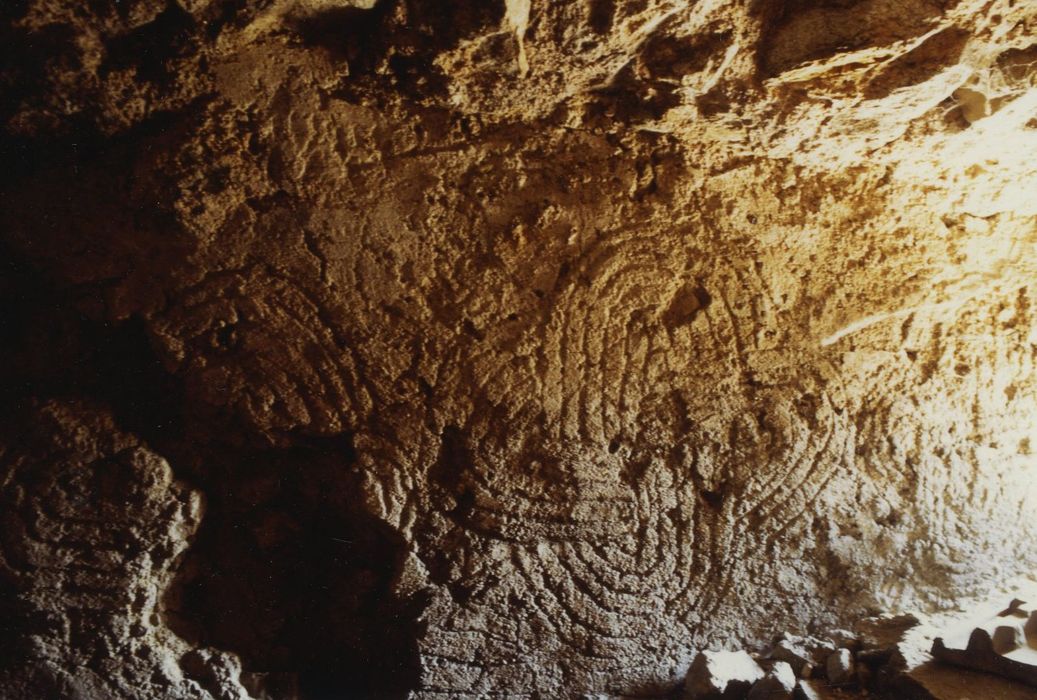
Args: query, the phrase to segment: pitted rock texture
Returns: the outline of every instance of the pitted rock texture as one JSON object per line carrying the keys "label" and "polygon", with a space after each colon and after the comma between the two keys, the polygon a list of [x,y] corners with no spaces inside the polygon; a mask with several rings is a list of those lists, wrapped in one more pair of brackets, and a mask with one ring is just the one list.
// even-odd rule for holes
{"label": "pitted rock texture", "polygon": [[[50,631],[6,635],[30,668],[89,668],[120,686],[75,685],[83,697],[191,697],[190,693],[291,697],[664,695],[675,690],[698,649],[759,645],[778,627],[799,631],[847,625],[869,611],[938,608],[1034,564],[1036,291],[1037,7],[1017,0],[617,0],[430,3],[426,0],[162,0],[76,3],[22,0],[3,6],[1,218],[11,336],[1,371],[9,425],[30,424],[37,443],[23,458],[16,430],[3,447],[5,497],[33,511],[34,463],[55,479],[102,454],[134,454],[111,487],[81,475],[75,489],[94,518],[117,500],[141,512],[110,521],[124,547],[108,565],[116,584],[73,639],[65,585],[105,543],[85,525],[60,526],[86,544],[53,563],[4,564],[21,603],[2,614],[54,620]],[[176,521],[164,505],[193,502],[176,474],[209,504]],[[4,676],[15,695],[38,677]],[[6,532],[13,553],[37,536]]]}
{"label": "pitted rock texture", "polygon": [[[210,698],[210,694],[185,674],[173,659],[188,648],[162,625],[158,607],[172,576],[172,564],[199,521],[201,498],[173,480],[169,465],[131,436],[121,432],[103,410],[82,403],[52,402],[32,407],[22,423],[5,425],[2,459],[3,548],[0,553],[7,638],[0,679],[6,697],[103,697]],[[245,697],[223,693],[216,697]]]}

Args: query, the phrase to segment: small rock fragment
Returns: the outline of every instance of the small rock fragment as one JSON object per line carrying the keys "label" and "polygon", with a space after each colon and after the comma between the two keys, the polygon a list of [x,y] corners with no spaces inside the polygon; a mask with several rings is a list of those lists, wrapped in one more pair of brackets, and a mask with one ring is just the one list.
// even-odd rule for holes
{"label": "small rock fragment", "polygon": [[831,641],[836,647],[849,649],[855,652],[860,646],[860,642],[856,635],[849,631],[841,629],[837,629],[829,631],[828,636]]}
{"label": "small rock fragment", "polygon": [[970,124],[991,115],[992,111],[991,104],[986,94],[970,87],[963,86],[954,91],[953,97],[961,107],[962,115]]}
{"label": "small rock fragment", "polygon": [[816,681],[805,680],[800,682],[796,687],[793,696],[795,700],[822,700],[826,696],[822,695],[820,682]]}
{"label": "small rock fragment", "polygon": [[853,680],[854,672],[854,665],[852,653],[847,648],[842,648],[831,654],[829,656],[826,662],[826,672],[829,683],[833,685],[839,685],[848,683]]}
{"label": "small rock fragment", "polygon": [[731,697],[744,697],[749,691],[754,683],[764,677],[764,671],[752,657],[744,651],[725,652],[721,651],[703,651],[696,656],[686,676],[684,692],[684,700],[718,700]]}
{"label": "small rock fragment", "polygon": [[822,665],[829,654],[837,648],[831,641],[819,639],[812,637],[803,637],[787,634],[783,634],[769,651],[768,658],[783,661],[789,664],[798,677],[803,675],[803,669],[806,664],[811,664],[815,666]]}
{"label": "small rock fragment", "polygon": [[814,663],[807,663],[800,669],[799,677],[803,679],[809,679],[814,677],[816,670]]}
{"label": "small rock fragment", "polygon": [[185,675],[222,700],[247,700],[249,695],[240,684],[241,664],[237,657],[225,651],[208,648],[190,650],[180,658],[180,665]]}
{"label": "small rock fragment", "polygon": [[1027,644],[1027,640],[1024,631],[1023,623],[1017,622],[1014,624],[1003,624],[996,627],[992,636],[992,644],[995,652],[999,654],[1006,654]]}
{"label": "small rock fragment", "polygon": [[787,663],[798,676],[801,673],[803,666],[812,661],[812,656],[805,646],[800,643],[798,638],[784,638],[778,642],[771,650],[769,654],[769,658]]}
{"label": "small rock fragment", "polygon": [[765,676],[754,684],[749,692],[747,700],[792,700],[794,690],[796,686],[796,678],[791,666],[785,662],[779,660]]}

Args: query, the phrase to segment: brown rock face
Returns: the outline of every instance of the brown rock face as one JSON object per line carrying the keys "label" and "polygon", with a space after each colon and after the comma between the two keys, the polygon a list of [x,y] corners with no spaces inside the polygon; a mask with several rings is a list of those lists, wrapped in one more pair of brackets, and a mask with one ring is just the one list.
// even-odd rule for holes
{"label": "brown rock face", "polygon": [[17,0],[1,7],[0,278],[5,308],[0,439],[0,696],[16,698],[259,698],[664,695],[676,689],[698,649],[758,644],[779,631],[848,625],[868,611],[936,608],[1035,564],[1037,274],[1037,7],[1021,0],[618,0],[431,3],[426,0]]}

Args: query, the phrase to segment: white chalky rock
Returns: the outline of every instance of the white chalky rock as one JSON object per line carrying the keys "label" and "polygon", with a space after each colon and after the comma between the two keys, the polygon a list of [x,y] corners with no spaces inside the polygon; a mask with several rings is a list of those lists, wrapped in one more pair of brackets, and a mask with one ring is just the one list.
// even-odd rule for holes
{"label": "white chalky rock", "polygon": [[785,635],[774,645],[769,654],[769,658],[788,663],[792,668],[796,675],[802,675],[803,669],[806,665],[819,663],[824,661],[830,653],[836,649],[835,645],[828,641],[807,637],[806,638],[792,635]]}
{"label": "white chalky rock", "polygon": [[823,700],[824,697],[821,690],[821,685],[818,681],[802,680],[797,686],[794,693],[795,700]]}
{"label": "white chalky rock", "polygon": [[765,673],[756,661],[747,653],[743,651],[726,652],[722,651],[704,651],[697,655],[686,676],[684,695],[685,700],[714,700],[722,697],[734,697],[740,692],[744,696],[750,689],[754,683],[764,677]]}
{"label": "white chalky rock", "polygon": [[779,661],[774,666],[763,678],[755,683],[749,693],[747,700],[792,700],[797,681],[791,666],[787,662]]}
{"label": "white chalky rock", "polygon": [[849,650],[844,648],[836,651],[829,656],[826,663],[826,672],[829,683],[833,685],[840,685],[852,681],[854,674],[853,672],[854,666],[852,654]]}

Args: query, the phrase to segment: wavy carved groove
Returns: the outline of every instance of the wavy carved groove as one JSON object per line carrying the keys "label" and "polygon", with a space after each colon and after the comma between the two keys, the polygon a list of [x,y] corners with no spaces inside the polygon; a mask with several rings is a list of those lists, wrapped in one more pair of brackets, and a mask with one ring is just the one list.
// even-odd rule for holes
{"label": "wavy carved groove", "polygon": [[984,572],[1020,573],[1037,561],[1033,533],[1035,372],[1033,107],[1037,100],[1033,4],[1003,0],[428,2],[421,0],[143,0],[119,3],[22,0],[0,8],[0,41],[14,50],[0,61],[0,290],[6,341],[0,349],[0,689],[2,697],[261,698],[668,697],[677,691],[697,649],[761,646],[779,632],[844,627],[880,610],[936,610],[988,587]]}

